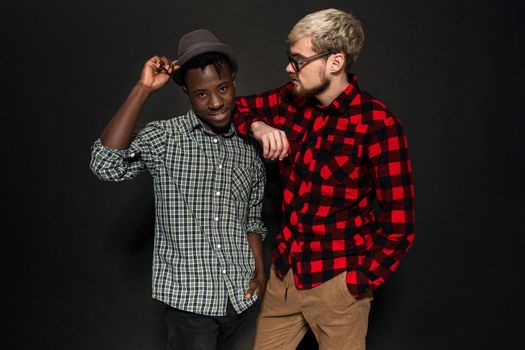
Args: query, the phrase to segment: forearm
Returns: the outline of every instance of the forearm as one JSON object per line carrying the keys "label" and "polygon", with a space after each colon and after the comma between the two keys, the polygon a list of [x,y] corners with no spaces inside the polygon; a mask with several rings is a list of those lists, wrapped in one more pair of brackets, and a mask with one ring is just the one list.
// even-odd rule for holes
{"label": "forearm", "polygon": [[257,111],[254,107],[252,101],[254,97],[250,96],[248,97],[240,97],[236,99],[236,105],[237,109],[233,116],[233,123],[239,133],[245,137],[251,135],[251,125],[255,120],[261,120],[259,116],[257,116]]}
{"label": "forearm", "polygon": [[264,275],[264,256],[263,251],[262,236],[259,234],[252,233],[254,234],[248,234],[247,237],[248,243],[251,250],[254,258],[255,266],[254,277],[260,274]]}
{"label": "forearm", "polygon": [[124,103],[106,127],[100,138],[103,145],[110,148],[117,149],[124,149],[128,147],[134,130],[142,109],[146,101],[151,93],[151,89],[146,87],[142,83],[137,83],[134,87]]}
{"label": "forearm", "polygon": [[[263,155],[264,158],[273,160],[277,159],[282,160],[288,155],[289,147],[289,143],[285,132],[277,128],[272,119],[278,114],[277,96],[274,92],[273,98],[256,96],[257,97],[242,97],[237,100],[237,112],[234,117],[234,124],[238,132],[245,137],[252,136],[262,145]],[[271,104],[267,101],[273,101]]]}

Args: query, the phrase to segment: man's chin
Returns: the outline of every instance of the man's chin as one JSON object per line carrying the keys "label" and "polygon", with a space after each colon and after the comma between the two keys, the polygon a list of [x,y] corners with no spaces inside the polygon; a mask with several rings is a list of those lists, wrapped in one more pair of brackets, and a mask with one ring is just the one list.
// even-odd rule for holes
{"label": "man's chin", "polygon": [[292,92],[295,96],[300,97],[306,97],[306,98],[318,95],[319,94],[326,90],[330,85],[330,83],[327,79],[316,87],[310,89],[306,89],[300,85],[296,83],[294,83],[294,85],[292,89]]}
{"label": "man's chin", "polygon": [[300,85],[294,84],[293,89],[292,87],[292,92],[295,96],[300,97],[305,97],[304,90],[305,89],[301,89]]}
{"label": "man's chin", "polygon": [[292,90],[292,92],[295,96],[300,97],[310,97],[314,95],[313,92],[314,91],[302,89],[298,86],[294,86]]}
{"label": "man's chin", "polygon": [[227,126],[231,122],[233,114],[231,110],[230,110],[225,111],[225,112],[217,114],[209,114],[206,119],[208,120],[208,122],[214,125],[219,126]]}

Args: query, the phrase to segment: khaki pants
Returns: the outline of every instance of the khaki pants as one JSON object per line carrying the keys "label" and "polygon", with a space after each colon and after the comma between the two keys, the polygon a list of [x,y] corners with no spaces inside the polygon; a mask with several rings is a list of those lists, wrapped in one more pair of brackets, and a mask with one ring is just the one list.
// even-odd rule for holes
{"label": "khaki pants", "polygon": [[293,274],[291,269],[282,281],[275,275],[273,264],[266,291],[257,320],[254,348],[256,350],[266,349],[273,350],[295,350],[309,327],[315,335],[320,349],[327,350],[331,349],[338,350],[346,349],[351,350],[365,350],[365,340],[368,324],[368,317],[372,299],[372,292],[368,292],[357,301],[350,293],[346,285],[346,272],[342,273],[314,288],[305,290],[297,290],[294,285]]}

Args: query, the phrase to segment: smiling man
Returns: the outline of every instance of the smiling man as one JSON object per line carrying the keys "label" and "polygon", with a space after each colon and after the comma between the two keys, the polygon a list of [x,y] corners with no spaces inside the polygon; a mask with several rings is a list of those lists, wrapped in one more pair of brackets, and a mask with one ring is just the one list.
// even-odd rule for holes
{"label": "smiling man", "polygon": [[[241,134],[251,134],[262,143],[264,156],[270,159],[280,159],[279,168],[283,190],[282,227],[273,244],[272,258],[273,264],[257,323],[255,349],[295,349],[308,328],[312,329],[321,349],[364,349],[373,291],[381,286],[398,266],[402,257],[413,243],[413,186],[405,136],[398,120],[385,105],[359,88],[356,77],[350,70],[362,47],[364,36],[360,22],[351,14],[334,8],[307,15],[294,26],[288,36],[290,48],[286,70],[292,82],[279,88],[257,95],[240,98],[235,122]],[[377,203],[378,213],[372,209]]]}
{"label": "smiling man", "polygon": [[[228,341],[228,349],[235,348],[233,338],[239,336],[238,329],[257,310],[253,305],[264,292],[265,284],[262,248],[262,239],[266,232],[261,217],[265,178],[264,167],[253,144],[239,137],[230,122],[235,108],[235,77],[237,62],[232,49],[206,30],[202,29],[187,34],[180,39],[178,60],[174,61],[156,55],[145,63],[139,80],[124,103],[94,145],[92,151],[91,169],[99,178],[109,181],[127,180],[144,171],[149,171],[153,178],[155,197],[155,238],[153,268],[153,297],[166,305],[166,317],[168,329],[168,349],[203,350],[221,348]],[[184,115],[166,120],[154,121],[133,133],[142,108],[149,96],[167,83],[171,77],[182,87],[193,107]],[[250,337],[244,334],[238,348],[244,348]]]}

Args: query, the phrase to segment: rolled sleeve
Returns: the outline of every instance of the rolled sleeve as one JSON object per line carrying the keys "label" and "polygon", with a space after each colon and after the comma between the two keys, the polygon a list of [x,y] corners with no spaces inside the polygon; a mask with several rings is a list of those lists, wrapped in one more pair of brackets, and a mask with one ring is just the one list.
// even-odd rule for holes
{"label": "rolled sleeve", "polygon": [[132,179],[138,174],[148,169],[153,176],[160,160],[161,162],[164,152],[164,144],[166,133],[162,122],[153,122],[146,125],[145,127],[134,133],[129,147],[123,150],[113,149],[103,145],[100,139],[97,139],[92,146],[90,167],[93,173],[100,179],[107,181],[120,181]]}
{"label": "rolled sleeve", "polygon": [[248,214],[247,229],[248,234],[260,234],[262,239],[264,240],[267,234],[267,230],[262,220],[262,212],[264,193],[266,179],[264,163],[258,158],[255,164],[254,174],[255,174],[252,184],[252,189],[249,202]]}

